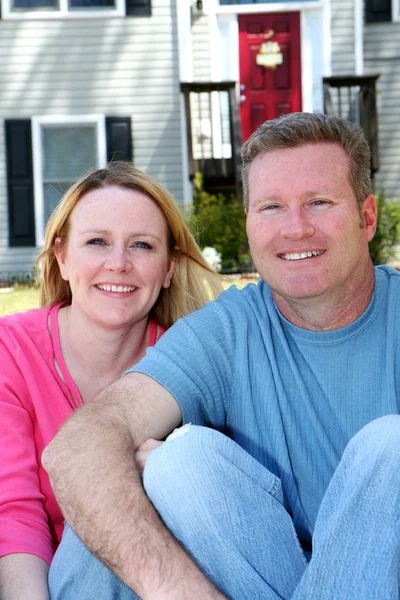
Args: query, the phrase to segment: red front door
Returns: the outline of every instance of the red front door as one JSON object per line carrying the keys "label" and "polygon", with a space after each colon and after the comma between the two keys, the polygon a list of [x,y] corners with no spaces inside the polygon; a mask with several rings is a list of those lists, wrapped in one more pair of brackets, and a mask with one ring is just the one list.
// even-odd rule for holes
{"label": "red front door", "polygon": [[[287,13],[239,15],[239,36],[241,103],[240,112],[243,141],[246,141],[253,131],[266,120],[272,119],[282,114],[301,111],[301,68],[300,45],[300,12],[295,12]],[[278,64],[273,67],[274,62]]]}

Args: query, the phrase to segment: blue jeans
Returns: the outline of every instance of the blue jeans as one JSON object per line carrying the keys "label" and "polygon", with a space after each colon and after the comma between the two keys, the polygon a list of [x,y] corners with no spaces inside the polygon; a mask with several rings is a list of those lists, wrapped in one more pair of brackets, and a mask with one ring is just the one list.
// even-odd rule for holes
{"label": "blue jeans", "polygon": [[[179,430],[151,455],[145,468],[144,483],[146,492],[168,527],[182,543],[203,571],[227,597],[236,600],[399,600],[400,509],[400,415],[379,418],[364,427],[349,443],[321,504],[314,532],[312,559],[308,563],[300,545],[291,519],[284,508],[280,481],[230,439],[211,429],[191,426]],[[51,600],[132,600],[138,597],[88,551],[68,526],[50,569],[49,583]]]}

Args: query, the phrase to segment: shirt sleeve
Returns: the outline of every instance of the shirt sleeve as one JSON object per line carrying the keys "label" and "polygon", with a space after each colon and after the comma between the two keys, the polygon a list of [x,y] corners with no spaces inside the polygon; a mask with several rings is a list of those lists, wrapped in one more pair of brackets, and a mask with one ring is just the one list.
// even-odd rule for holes
{"label": "shirt sleeve", "polygon": [[180,320],[167,331],[153,349],[149,348],[144,358],[128,372],[140,372],[148,375],[165,387],[176,399],[181,409],[184,423],[193,423],[223,430],[231,396],[233,355],[235,331],[234,321],[236,316],[219,300],[208,304],[200,310]]}
{"label": "shirt sleeve", "polygon": [[47,514],[44,507],[45,498],[41,491],[39,476],[39,459],[35,441],[34,422],[34,413],[27,384],[17,363],[18,357],[18,348],[10,348],[10,344],[6,344],[7,334],[2,327],[0,333],[0,492],[0,556],[15,553],[27,553],[36,555],[50,564],[53,554],[52,543]]}

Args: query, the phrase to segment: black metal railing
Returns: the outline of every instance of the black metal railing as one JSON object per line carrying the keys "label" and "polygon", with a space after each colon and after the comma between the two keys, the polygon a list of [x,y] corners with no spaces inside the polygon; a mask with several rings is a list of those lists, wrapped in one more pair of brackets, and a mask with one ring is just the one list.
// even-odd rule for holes
{"label": "black metal railing", "polygon": [[371,150],[371,171],[372,175],[379,170],[378,123],[376,97],[376,84],[379,74],[372,75],[341,75],[323,78],[324,100],[324,110],[325,114],[334,114],[347,119],[352,122],[359,125],[363,128]]}
{"label": "black metal railing", "polygon": [[198,171],[203,174],[204,189],[235,189],[239,198],[240,195],[240,159],[241,137],[239,114],[236,91],[236,82],[227,81],[225,82],[201,82],[181,83],[181,91],[184,97],[189,158],[189,171],[192,179]]}

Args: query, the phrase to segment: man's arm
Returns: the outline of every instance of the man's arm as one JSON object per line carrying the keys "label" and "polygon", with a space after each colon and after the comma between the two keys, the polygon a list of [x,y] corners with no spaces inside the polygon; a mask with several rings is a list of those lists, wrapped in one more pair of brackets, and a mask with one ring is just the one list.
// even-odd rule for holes
{"label": "man's arm", "polygon": [[149,599],[202,600],[223,598],[201,572],[165,527],[145,494],[135,460],[135,451],[148,438],[162,439],[181,422],[181,413],[178,404],[169,392],[148,376],[138,373],[131,373],[107,388],[98,398],[75,413],[52,441],[43,454],[43,465],[49,473],[54,492],[66,519],[86,546],[144,600]]}
{"label": "man's arm", "polygon": [[0,600],[40,600],[49,600],[47,580],[49,566],[45,561],[34,555],[22,553],[12,554],[0,558]]}

